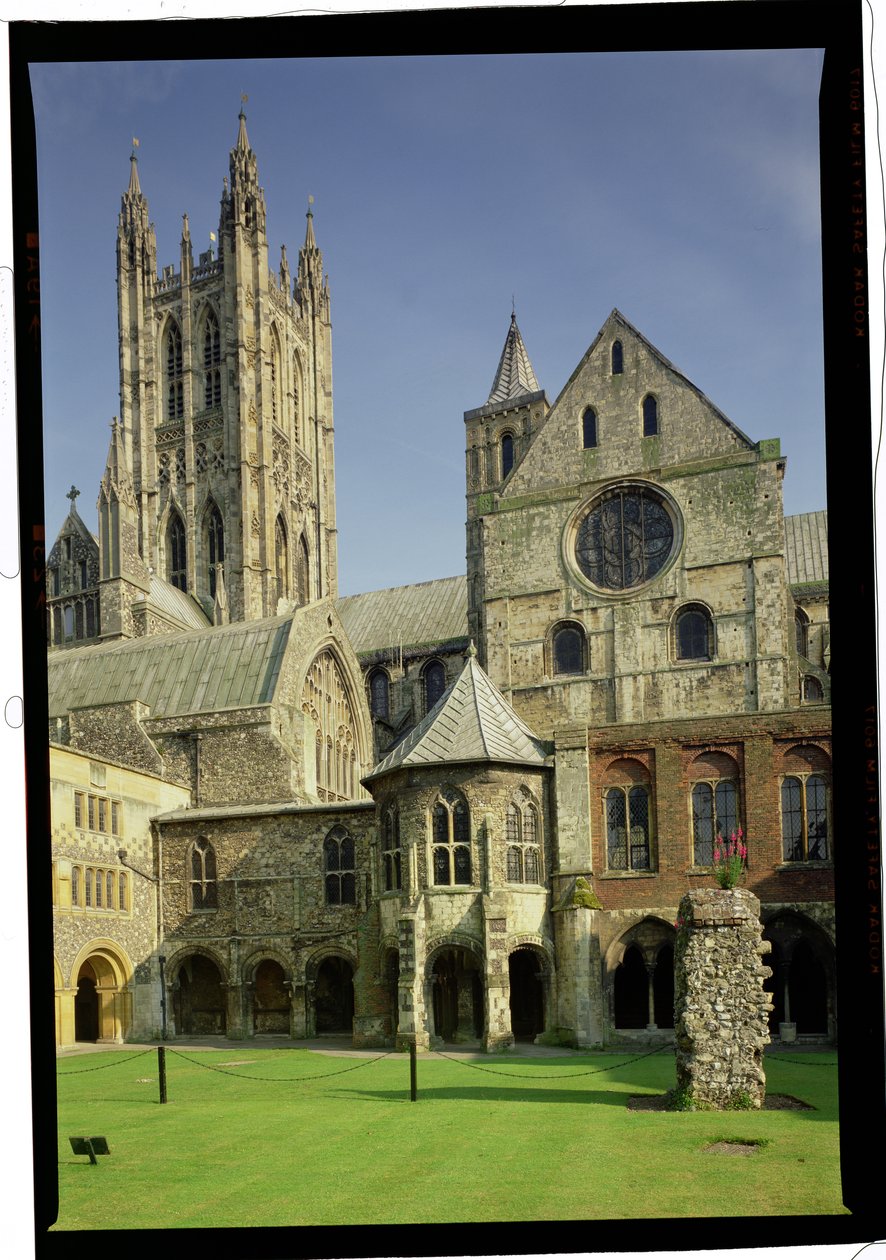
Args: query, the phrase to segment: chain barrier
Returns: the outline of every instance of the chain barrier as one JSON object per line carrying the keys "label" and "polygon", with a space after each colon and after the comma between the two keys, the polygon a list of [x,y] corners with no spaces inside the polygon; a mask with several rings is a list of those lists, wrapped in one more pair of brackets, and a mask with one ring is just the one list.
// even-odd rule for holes
{"label": "chain barrier", "polygon": [[838,1065],[836,1060],[827,1062],[811,1061],[800,1059],[790,1058],[777,1052],[765,1052],[765,1060],[779,1061],[797,1064],[804,1066],[835,1067]]}
{"label": "chain barrier", "polygon": [[155,1047],[150,1048],[130,1055],[125,1059],[101,1064],[95,1067],[64,1071],[59,1071],[57,1066],[57,1076],[73,1075],[96,1071],[118,1066],[150,1053],[154,1053]]}
{"label": "chain barrier", "polygon": [[395,1051],[388,1051],[371,1059],[362,1060],[349,1067],[326,1073],[318,1073],[303,1077],[267,1078],[236,1072],[191,1058],[182,1052],[169,1047],[170,1053],[174,1054],[188,1062],[207,1070],[244,1079],[266,1083],[310,1082],[347,1073],[379,1061],[391,1055]]}
{"label": "chain barrier", "polygon": [[434,1051],[439,1057],[475,1070],[514,1079],[529,1079],[539,1081],[558,1079],[578,1079],[582,1077],[615,1070],[661,1053],[667,1050],[673,1051],[673,1046],[662,1046],[623,1062],[594,1068],[584,1072],[572,1072],[541,1076],[534,1073],[505,1072],[455,1058],[440,1051]]}

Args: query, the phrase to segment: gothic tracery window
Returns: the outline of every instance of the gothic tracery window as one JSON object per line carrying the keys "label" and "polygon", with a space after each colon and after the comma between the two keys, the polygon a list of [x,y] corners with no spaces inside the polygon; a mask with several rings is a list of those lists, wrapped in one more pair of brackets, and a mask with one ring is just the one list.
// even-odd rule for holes
{"label": "gothic tracery window", "polygon": [[389,715],[389,697],[390,681],[387,673],[383,668],[375,669],[369,676],[369,685],[370,709],[373,716],[387,719]]}
{"label": "gothic tracery window", "polygon": [[208,514],[207,523],[207,547],[209,592],[210,598],[214,598],[216,593],[218,567],[224,564],[224,528],[221,514],[217,506],[213,504]]}
{"label": "gothic tracery window", "polygon": [[446,689],[445,669],[442,663],[438,661],[432,661],[426,667],[423,675],[425,698],[425,713],[429,712],[444,693]]}
{"label": "gothic tracery window", "polygon": [[205,321],[203,341],[204,393],[204,407],[208,409],[220,405],[221,401],[220,336],[218,321],[214,312],[210,311]]}
{"label": "gothic tracery window", "polygon": [[188,589],[187,584],[186,540],[184,525],[177,512],[172,512],[167,529],[167,566],[169,583],[185,593]]}
{"label": "gothic tracery window", "polygon": [[399,812],[395,803],[384,807],[382,818],[382,852],[383,878],[385,891],[400,891],[402,887],[402,859],[400,839],[400,827]]}
{"label": "gothic tracery window", "polygon": [[575,558],[581,572],[595,585],[606,590],[627,590],[652,579],[668,562],[673,552],[675,540],[674,523],[662,497],[651,486],[629,484],[616,487],[597,498],[578,523],[575,545]]}
{"label": "gothic tracery window", "polygon": [[506,817],[506,837],[507,847],[506,864],[507,882],[539,884],[541,880],[541,863],[539,841],[538,813],[533,803],[527,800],[510,802]]}
{"label": "gothic tracery window", "polygon": [[201,837],[193,845],[190,856],[190,901],[192,909],[216,909],[218,905],[217,878],[217,868],[215,851],[211,843],[205,838]]}
{"label": "gothic tracery window", "polygon": [[304,534],[302,534],[297,547],[296,562],[297,569],[296,574],[297,601],[300,606],[310,602],[310,572],[308,546]]}
{"label": "gothic tracery window", "polygon": [[828,785],[824,776],[819,774],[785,776],[781,785],[781,800],[783,855],[784,862],[823,861],[828,859]]}
{"label": "gothic tracery window", "polygon": [[431,816],[433,884],[437,886],[457,886],[470,885],[472,880],[472,870],[470,836],[470,818],[467,804],[455,794],[447,791],[438,798],[433,807]]}
{"label": "gothic tracery window", "polygon": [[356,905],[356,853],[354,840],[341,826],[335,826],[327,836],[324,842],[325,898],[327,905]]}
{"label": "gothic tracery window", "polygon": [[170,322],[165,337],[166,406],[166,420],[174,420],[183,417],[183,378],[182,339],[180,330],[175,322]]}
{"label": "gothic tracery window", "polygon": [[285,523],[282,516],[278,516],[275,523],[275,558],[278,598],[288,599],[290,594],[289,551]]}
{"label": "gothic tracery window", "polygon": [[315,657],[307,673],[302,691],[302,710],[314,728],[316,791],[320,800],[331,801],[351,799],[359,794],[359,762],[354,713],[342,671],[333,652],[326,648]]}

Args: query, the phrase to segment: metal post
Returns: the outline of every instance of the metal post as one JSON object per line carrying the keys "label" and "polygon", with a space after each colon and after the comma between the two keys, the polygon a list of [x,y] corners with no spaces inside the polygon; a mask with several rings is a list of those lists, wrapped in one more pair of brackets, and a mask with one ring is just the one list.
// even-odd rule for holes
{"label": "metal post", "polygon": [[415,1041],[409,1044],[410,1062],[410,1093],[411,1101],[416,1101],[417,1097],[417,1054]]}
{"label": "metal post", "polygon": [[159,960],[160,988],[161,1018],[161,1035],[164,1042],[167,1038],[166,992],[165,979],[165,966],[166,958],[160,955]]}
{"label": "metal post", "polygon": [[159,1100],[161,1104],[167,1103],[167,1092],[166,1069],[165,1053],[166,1047],[160,1045],[157,1049],[158,1053],[159,1095]]}

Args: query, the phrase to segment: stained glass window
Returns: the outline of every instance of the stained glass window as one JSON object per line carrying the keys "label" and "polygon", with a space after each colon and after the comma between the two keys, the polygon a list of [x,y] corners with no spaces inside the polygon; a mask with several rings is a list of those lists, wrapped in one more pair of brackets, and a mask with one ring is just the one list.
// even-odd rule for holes
{"label": "stained glass window", "polygon": [[569,625],[556,629],[553,636],[552,653],[554,675],[563,675],[580,674],[584,672],[584,633],[578,626]]}
{"label": "stained glass window", "polygon": [[588,406],[583,415],[583,446],[585,450],[597,447],[597,419],[595,411]]}
{"label": "stained glass window", "polygon": [[643,426],[643,436],[645,437],[657,435],[659,431],[659,424],[657,400],[651,395],[647,395],[644,399],[642,404]]}
{"label": "stained glass window", "polygon": [[670,557],[674,542],[674,527],[671,517],[660,498],[647,487],[631,486],[617,489],[595,503],[579,523],[575,549],[576,559],[581,572],[598,587],[609,590],[628,590],[653,578],[665,565]]}
{"label": "stained glass window", "polygon": [[711,620],[703,610],[695,608],[682,611],[677,617],[676,626],[676,657],[681,660],[706,660],[711,658]]}
{"label": "stained glass window", "polygon": [[612,788],[607,791],[605,799],[607,834],[607,857],[609,870],[650,870],[649,815],[649,799],[647,787],[635,785],[627,790],[623,788]]}

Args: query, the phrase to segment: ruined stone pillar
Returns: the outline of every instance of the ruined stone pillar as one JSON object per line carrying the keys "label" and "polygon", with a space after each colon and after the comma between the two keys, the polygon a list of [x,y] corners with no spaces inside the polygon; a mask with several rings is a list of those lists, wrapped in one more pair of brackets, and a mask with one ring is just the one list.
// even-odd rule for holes
{"label": "ruined stone pillar", "polygon": [[745,888],[707,888],[687,893],[680,902],[675,957],[675,1023],[677,1088],[692,1102],[719,1109],[729,1106],[761,1107],[766,1093],[762,1053],[769,1040],[768,1018],[772,1000],[762,985],[771,972],[761,959],[771,946],[762,937],[759,900]]}

